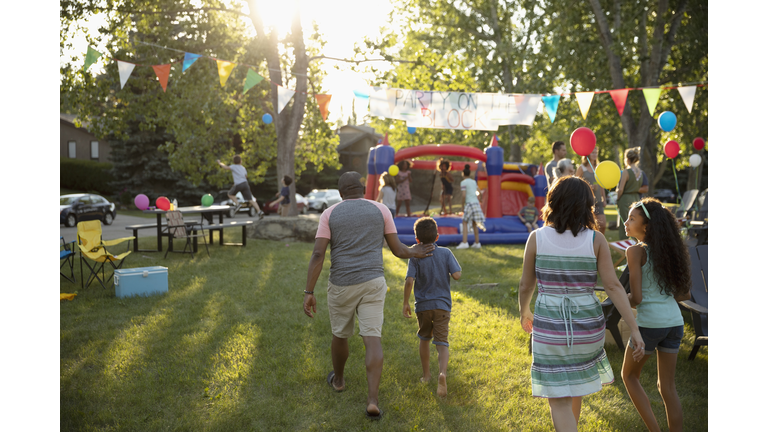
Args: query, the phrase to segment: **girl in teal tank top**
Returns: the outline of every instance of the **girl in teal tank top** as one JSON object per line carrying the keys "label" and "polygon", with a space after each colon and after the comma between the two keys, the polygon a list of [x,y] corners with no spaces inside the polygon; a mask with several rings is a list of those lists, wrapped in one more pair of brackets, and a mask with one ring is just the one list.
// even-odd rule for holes
{"label": "girl in teal tank top", "polygon": [[675,216],[655,198],[645,198],[631,206],[624,227],[627,236],[635,238],[639,243],[626,250],[630,283],[629,303],[637,309],[637,321],[645,346],[645,355],[639,363],[632,359],[632,342],[628,344],[622,369],[622,377],[631,399],[647,428],[652,431],[660,430],[647,396],[639,380],[642,367],[655,349],[658,363],[658,386],[666,409],[669,431],[683,431],[682,409],[675,387],[675,369],[680,344],[683,334],[683,319],[676,301],[690,299],[690,259],[685,245],[679,233]]}

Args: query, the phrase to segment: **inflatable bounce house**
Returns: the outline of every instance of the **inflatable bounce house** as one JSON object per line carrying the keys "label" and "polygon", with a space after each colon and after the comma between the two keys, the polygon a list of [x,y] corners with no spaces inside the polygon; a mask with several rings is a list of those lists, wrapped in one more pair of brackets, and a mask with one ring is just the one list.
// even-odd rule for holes
{"label": "inflatable bounce house", "polygon": [[[450,170],[461,172],[466,164],[470,165],[481,193],[481,203],[486,219],[486,231],[479,230],[480,244],[524,244],[527,240],[529,233],[517,216],[520,209],[527,204],[528,197],[534,196],[536,200],[535,206],[541,211],[546,199],[547,183],[544,175],[537,175],[538,166],[524,163],[503,163],[503,149],[497,145],[495,135],[491,144],[483,151],[475,148],[451,144],[423,145],[401,149],[397,153],[389,144],[386,136],[383,143],[370,149],[368,161],[368,173],[365,198],[374,200],[377,195],[380,175],[385,174],[390,166],[402,160],[411,160],[413,169],[436,170],[436,160],[412,160],[415,158],[425,156],[451,156],[469,158],[471,162],[452,161]],[[456,214],[451,216],[433,216],[438,225],[439,238],[436,244],[443,246],[458,244],[462,241],[462,218]],[[404,244],[411,245],[416,243],[413,225],[419,217],[396,217],[395,222],[399,238]],[[468,243],[475,242],[474,235],[470,224],[468,236]]]}

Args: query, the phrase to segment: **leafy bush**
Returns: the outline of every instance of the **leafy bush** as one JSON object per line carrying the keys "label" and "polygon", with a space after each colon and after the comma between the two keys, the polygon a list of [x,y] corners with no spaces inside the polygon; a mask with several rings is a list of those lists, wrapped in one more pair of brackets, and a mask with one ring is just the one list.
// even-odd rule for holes
{"label": "leafy bush", "polygon": [[60,161],[60,187],[64,188],[89,192],[95,192],[105,195],[112,195],[114,191],[109,185],[114,179],[110,171],[112,168],[112,164],[108,162],[98,162],[89,160],[62,158]]}

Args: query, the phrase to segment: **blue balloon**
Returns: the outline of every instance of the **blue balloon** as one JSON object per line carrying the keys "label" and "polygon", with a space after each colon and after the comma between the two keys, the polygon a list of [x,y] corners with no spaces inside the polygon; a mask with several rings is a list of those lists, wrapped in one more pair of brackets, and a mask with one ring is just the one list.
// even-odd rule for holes
{"label": "blue balloon", "polygon": [[675,114],[669,111],[665,111],[659,116],[658,121],[659,127],[666,132],[670,132],[675,128],[676,124],[676,118]]}
{"label": "blue balloon", "polygon": [[262,121],[266,124],[271,124],[273,120],[272,116],[268,113],[265,113],[262,117]]}
{"label": "blue balloon", "polygon": [[416,131],[416,127],[407,127],[407,130],[409,134],[414,134]]}

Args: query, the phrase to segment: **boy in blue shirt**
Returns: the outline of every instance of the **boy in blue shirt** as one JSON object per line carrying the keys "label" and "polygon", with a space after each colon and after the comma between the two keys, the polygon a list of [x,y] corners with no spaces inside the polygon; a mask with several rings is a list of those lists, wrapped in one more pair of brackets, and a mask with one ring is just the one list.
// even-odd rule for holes
{"label": "boy in blue shirt", "polygon": [[[436,247],[432,256],[427,259],[410,258],[408,266],[404,289],[403,317],[411,318],[411,311],[409,303],[411,291],[414,287],[415,307],[419,328],[417,335],[420,340],[419,351],[423,374],[421,382],[427,383],[431,378],[429,363],[430,357],[429,341],[434,338],[432,343],[437,346],[439,371],[437,395],[444,398],[447,394],[447,368],[449,356],[448,336],[451,306],[450,279],[459,280],[461,273],[461,267],[450,250],[443,247]],[[415,222],[414,229],[418,243],[426,245],[434,243],[439,238],[436,221],[429,217],[422,217]]]}

